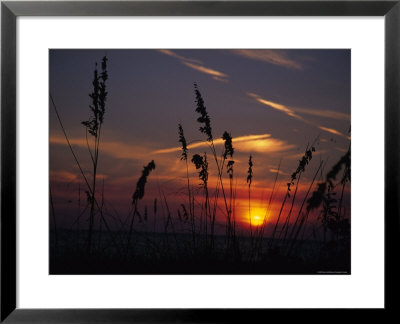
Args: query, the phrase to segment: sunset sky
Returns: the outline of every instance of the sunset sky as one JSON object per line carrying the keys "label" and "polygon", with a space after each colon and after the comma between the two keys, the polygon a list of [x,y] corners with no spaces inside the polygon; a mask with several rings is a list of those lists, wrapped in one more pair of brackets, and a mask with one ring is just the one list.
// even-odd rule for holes
{"label": "sunset sky", "polygon": [[[161,201],[162,194],[166,196],[172,216],[176,217],[179,204],[187,202],[186,162],[180,160],[181,150],[178,140],[178,124],[182,125],[189,148],[189,157],[207,152],[210,168],[209,188],[213,191],[216,183],[216,168],[204,134],[200,133],[193,84],[197,83],[211,119],[212,130],[218,154],[223,150],[222,133],[227,130],[233,137],[235,186],[236,192],[235,216],[244,231],[248,223],[248,186],[246,182],[249,154],[254,162],[251,201],[253,224],[257,222],[256,216],[264,216],[278,167],[281,160],[277,192],[268,218],[272,223],[280,206],[288,182],[307,146],[314,143],[316,151],[301,180],[296,208],[300,204],[321,161],[326,162],[316,181],[322,180],[330,169],[348,149],[350,144],[351,50],[250,50],[246,49],[226,50],[192,50],[164,49],[160,50],[50,50],[50,92],[56,104],[71,143],[85,172],[90,179],[91,166],[85,135],[85,128],[81,123],[90,117],[89,107],[95,61],[100,64],[104,55],[108,57],[107,103],[101,137],[98,176],[98,198],[104,181],[104,201],[112,226],[118,227],[116,217],[124,221],[129,211],[133,192],[144,165],[154,159],[157,168],[149,176],[145,195],[140,208],[148,207],[150,213],[155,198]],[[50,183],[59,226],[70,228],[86,204],[85,185],[69,149],[52,106],[50,104]],[[201,199],[200,181],[194,165],[189,163],[190,183]],[[87,228],[87,214],[80,218],[81,229]],[[229,187],[228,175],[224,171],[224,186]],[[350,192],[346,190],[346,200],[349,204]],[[217,221],[223,222],[222,210]]]}

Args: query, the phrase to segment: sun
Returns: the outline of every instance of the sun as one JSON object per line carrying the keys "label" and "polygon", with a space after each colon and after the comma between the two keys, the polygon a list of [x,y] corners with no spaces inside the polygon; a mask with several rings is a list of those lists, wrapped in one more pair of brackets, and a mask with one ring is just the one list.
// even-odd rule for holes
{"label": "sun", "polygon": [[265,208],[261,208],[253,207],[255,208],[251,208],[250,214],[250,218],[247,214],[247,218],[250,224],[250,220],[251,218],[251,225],[254,226],[260,226],[264,223],[264,219],[266,215],[266,211]]}
{"label": "sun", "polygon": [[252,226],[259,226],[263,224],[264,217],[259,215],[252,215],[251,218],[251,222]]}

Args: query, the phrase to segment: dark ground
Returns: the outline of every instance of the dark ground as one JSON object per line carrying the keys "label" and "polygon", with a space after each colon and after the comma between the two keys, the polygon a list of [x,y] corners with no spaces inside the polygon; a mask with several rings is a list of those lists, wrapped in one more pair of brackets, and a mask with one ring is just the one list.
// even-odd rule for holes
{"label": "dark ground", "polygon": [[237,237],[238,248],[228,253],[225,244],[224,236],[216,237],[214,250],[200,244],[203,238],[199,238],[195,253],[192,247],[191,235],[185,234],[175,234],[137,233],[128,254],[124,248],[116,249],[106,233],[94,235],[98,243],[89,255],[84,243],[85,232],[60,231],[57,236],[57,246],[53,233],[51,237],[50,260],[49,274],[174,274],[178,275],[193,274],[219,274],[223,275],[242,274],[350,274],[350,245],[342,242],[329,241],[325,244],[318,241],[297,241],[298,248],[288,256],[286,251],[279,246],[279,241],[273,249],[268,249],[268,239],[264,240],[259,253],[251,252],[249,237]]}

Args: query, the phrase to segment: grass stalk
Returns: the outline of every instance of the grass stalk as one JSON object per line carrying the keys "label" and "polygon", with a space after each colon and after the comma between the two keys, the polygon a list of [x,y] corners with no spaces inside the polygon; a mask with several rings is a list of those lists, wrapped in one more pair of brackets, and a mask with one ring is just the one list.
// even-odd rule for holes
{"label": "grass stalk", "polygon": [[[302,211],[309,194],[317,176],[323,164],[323,161],[321,161],[317,170],[315,173],[311,183],[310,184],[306,194],[304,198],[300,208],[295,222],[292,228],[291,234],[290,235],[288,239],[291,243],[290,242],[290,247],[288,252],[287,255],[290,255],[294,245],[295,245],[296,241],[301,229],[304,225],[307,219],[311,209],[307,209],[305,216],[301,216]],[[300,217],[301,219],[296,231],[296,226]]]}

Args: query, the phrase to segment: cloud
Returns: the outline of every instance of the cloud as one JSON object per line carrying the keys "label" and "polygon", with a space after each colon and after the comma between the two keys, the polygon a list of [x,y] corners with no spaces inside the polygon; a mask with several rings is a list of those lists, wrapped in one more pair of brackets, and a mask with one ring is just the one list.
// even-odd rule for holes
{"label": "cloud", "polygon": [[228,75],[224,73],[208,67],[205,67],[203,63],[199,60],[194,59],[185,57],[178,54],[170,50],[166,49],[158,50],[161,53],[177,59],[184,65],[192,69],[205,74],[212,76],[214,80],[221,82],[228,82]]}
{"label": "cloud", "polygon": [[287,106],[270,101],[267,100],[262,98],[256,94],[252,93],[247,93],[247,95],[253,98],[258,102],[264,105],[266,105],[272,108],[280,111],[283,112],[289,116],[300,120],[303,120],[303,118],[295,113],[295,111]]}
{"label": "cloud", "polygon": [[214,77],[225,78],[226,78],[229,76],[225,74],[216,70],[199,65],[194,64],[187,62],[181,62],[185,65],[189,67],[202,73],[210,75]]}
{"label": "cloud", "polygon": [[269,172],[274,173],[279,173],[281,175],[289,175],[289,173],[284,172],[281,170],[279,170],[275,168],[271,168],[270,167]]}
{"label": "cloud", "polygon": [[[52,182],[77,183],[82,183],[83,179],[81,176],[82,175],[78,172],[74,173],[64,170],[50,170],[50,178]],[[100,179],[106,179],[109,177],[105,174],[99,174],[98,172],[97,177]]]}
{"label": "cloud", "polygon": [[213,77],[214,80],[226,83],[230,82],[227,80],[229,79],[220,78],[216,76]]}
{"label": "cloud", "polygon": [[50,170],[50,177],[51,181],[56,182],[62,182],[77,183],[81,180],[80,179],[77,174],[70,172],[62,170],[57,171],[53,170]]}
{"label": "cloud", "polygon": [[328,118],[338,120],[346,120],[350,121],[350,115],[345,113],[328,110],[319,110],[313,109],[301,108],[295,107],[294,110],[295,111],[299,113],[315,116],[320,117]]}
{"label": "cloud", "polygon": [[[232,141],[235,150],[242,152],[252,152],[265,153],[280,152],[285,151],[291,149],[295,147],[295,145],[288,144],[287,142],[278,139],[272,138],[270,134],[261,134],[259,135],[248,135],[236,137],[233,138]],[[175,152],[179,152],[181,149],[181,147],[173,147],[171,148],[162,149],[151,152],[154,154],[163,154]],[[188,145],[188,148],[191,149],[202,147],[208,147],[210,143],[206,142],[199,142]],[[223,145],[224,143],[223,139],[214,139],[214,146]]]}
{"label": "cloud", "polygon": [[276,103],[262,98],[256,94],[252,93],[247,93],[247,95],[253,98],[258,102],[262,104],[270,107],[274,109],[282,112],[289,116],[297,119],[314,126],[326,132],[340,136],[345,137],[345,135],[338,131],[332,128],[328,128],[317,124],[311,121],[305,119],[297,113],[301,113],[315,116],[328,118],[335,119],[339,119],[350,120],[350,116],[347,114],[333,111],[325,110],[318,110],[302,108],[291,107]]}
{"label": "cloud", "polygon": [[260,61],[266,62],[271,64],[284,67],[289,69],[302,70],[303,66],[298,62],[293,61],[295,60],[290,59],[285,51],[279,50],[260,50],[238,49],[233,51],[233,53],[240,56],[255,60]]}
{"label": "cloud", "polygon": [[[100,147],[100,151],[105,153],[116,158],[133,160],[137,161],[138,160],[148,159],[149,155],[149,151],[146,147],[146,145],[141,146],[125,144],[120,142],[106,141],[102,140]],[[78,146],[83,148],[87,148],[87,143],[85,138],[70,138],[69,141],[72,146]],[[60,136],[50,136],[50,144],[59,145],[67,145],[65,138]]]}
{"label": "cloud", "polygon": [[262,98],[256,94],[252,93],[247,93],[247,95],[257,100],[258,102],[280,111],[284,112],[288,115],[299,119],[300,116],[295,113],[297,113],[309,115],[331,119],[340,120],[346,120],[350,121],[350,115],[345,113],[328,110],[321,110],[295,107],[291,106],[287,106],[270,101]]}
{"label": "cloud", "polygon": [[330,132],[329,133],[344,137],[346,137],[345,135],[334,129],[321,126],[318,126],[318,128],[326,132]]}
{"label": "cloud", "polygon": [[161,49],[157,51],[161,53],[177,59],[181,61],[192,62],[190,63],[198,64],[202,64],[202,62],[198,60],[190,58],[187,58],[176,53],[170,50],[166,49]]}

